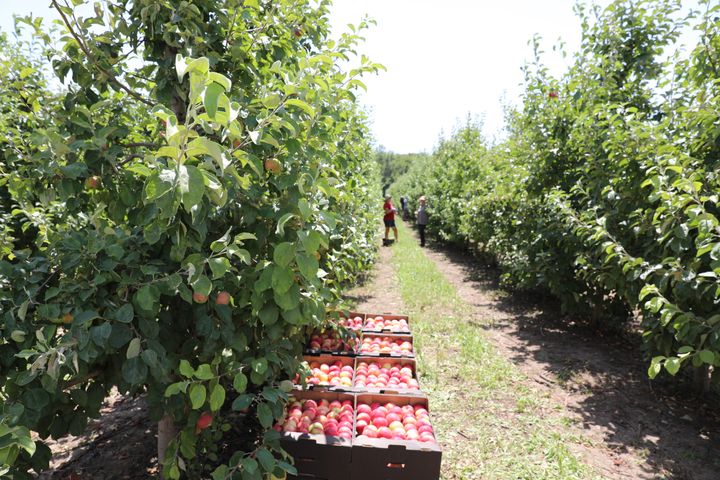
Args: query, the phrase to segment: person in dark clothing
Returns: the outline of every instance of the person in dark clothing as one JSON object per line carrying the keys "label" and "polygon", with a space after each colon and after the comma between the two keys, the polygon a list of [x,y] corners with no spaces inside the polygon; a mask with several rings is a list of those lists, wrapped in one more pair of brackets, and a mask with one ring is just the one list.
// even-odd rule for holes
{"label": "person in dark clothing", "polygon": [[400,199],[402,216],[403,220],[408,220],[409,216],[408,205],[408,201],[403,195]]}
{"label": "person in dark clothing", "polygon": [[428,215],[426,209],[426,196],[421,196],[419,200],[419,205],[418,209],[416,213],[416,222],[419,231],[421,243],[421,247],[424,247],[426,242],[425,239],[425,230],[428,223]]}

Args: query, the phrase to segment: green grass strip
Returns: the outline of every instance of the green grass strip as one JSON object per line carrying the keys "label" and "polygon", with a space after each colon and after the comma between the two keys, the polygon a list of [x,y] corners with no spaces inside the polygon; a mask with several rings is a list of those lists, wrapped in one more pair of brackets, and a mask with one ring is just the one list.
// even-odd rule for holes
{"label": "green grass strip", "polygon": [[480,323],[471,321],[470,307],[421,249],[406,227],[400,224],[400,242],[393,245],[392,261],[396,270],[402,298],[411,319],[419,365],[421,387],[428,393],[433,421],[444,449],[442,474],[445,479],[490,479],[567,480],[600,478],[572,452],[572,448],[585,440],[569,433],[567,427],[572,421],[553,409],[559,409],[540,393],[527,387],[525,378],[518,368],[501,356],[486,338]]}

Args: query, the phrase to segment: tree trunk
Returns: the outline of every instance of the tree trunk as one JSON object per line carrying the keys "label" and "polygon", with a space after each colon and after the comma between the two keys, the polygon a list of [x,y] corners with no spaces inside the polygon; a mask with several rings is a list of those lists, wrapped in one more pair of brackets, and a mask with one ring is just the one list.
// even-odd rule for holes
{"label": "tree trunk", "polygon": [[163,463],[168,446],[171,440],[176,436],[177,432],[173,419],[170,415],[166,415],[158,422],[157,449],[159,470],[162,478]]}
{"label": "tree trunk", "polygon": [[710,392],[710,388],[711,384],[712,374],[711,370],[708,365],[705,364],[701,366],[694,369],[694,385],[696,392],[704,395]]}

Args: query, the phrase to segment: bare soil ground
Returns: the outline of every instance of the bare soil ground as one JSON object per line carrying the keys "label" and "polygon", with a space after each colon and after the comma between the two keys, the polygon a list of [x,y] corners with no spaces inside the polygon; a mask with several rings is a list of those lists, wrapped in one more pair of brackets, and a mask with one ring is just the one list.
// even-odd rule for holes
{"label": "bare soil ground", "polygon": [[56,441],[48,442],[53,454],[51,470],[42,474],[39,479],[46,480],[135,480],[157,478],[156,440],[157,426],[149,419],[144,398],[132,398],[124,397],[116,393],[106,399],[100,419],[91,421],[84,435],[79,437],[69,436]]}
{"label": "bare soil ground", "polygon": [[574,426],[589,442],[580,453],[585,461],[609,479],[629,479],[720,480],[720,421],[712,404],[688,394],[688,387],[668,382],[649,382],[646,365],[635,346],[620,338],[590,330],[569,318],[563,318],[555,305],[534,303],[520,294],[510,294],[498,288],[496,271],[481,264],[465,252],[436,245],[425,252],[473,309],[468,316],[469,321],[477,322],[485,328],[491,340],[507,358],[520,368],[534,388],[544,390],[557,405],[557,414],[575,419]]}

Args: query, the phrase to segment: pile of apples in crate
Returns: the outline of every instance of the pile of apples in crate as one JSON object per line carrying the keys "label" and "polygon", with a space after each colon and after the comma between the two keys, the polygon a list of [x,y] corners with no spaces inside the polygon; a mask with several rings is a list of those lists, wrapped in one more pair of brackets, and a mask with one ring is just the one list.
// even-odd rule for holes
{"label": "pile of apples in crate", "polygon": [[331,330],[313,333],[306,349],[307,377],[298,379],[284,418],[274,428],[283,434],[283,447],[294,457],[298,475],[304,478],[347,479],[389,478],[427,480],[439,478],[441,453],[432,425],[427,396],[423,394],[417,378],[415,355],[408,316],[351,313],[338,319],[337,323],[350,331],[350,335]]}

